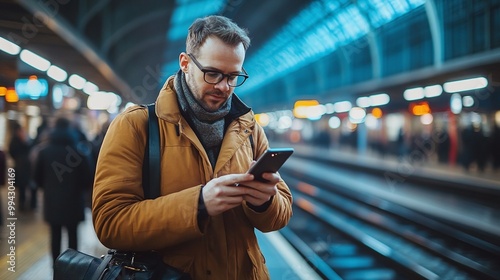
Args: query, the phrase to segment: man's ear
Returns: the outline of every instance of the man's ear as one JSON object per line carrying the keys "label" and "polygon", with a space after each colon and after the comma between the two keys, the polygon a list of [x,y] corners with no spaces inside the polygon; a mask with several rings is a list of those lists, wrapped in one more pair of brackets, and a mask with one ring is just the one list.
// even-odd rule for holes
{"label": "man's ear", "polygon": [[185,73],[189,72],[188,71],[189,60],[189,56],[184,52],[181,52],[179,56],[179,61],[180,69]]}

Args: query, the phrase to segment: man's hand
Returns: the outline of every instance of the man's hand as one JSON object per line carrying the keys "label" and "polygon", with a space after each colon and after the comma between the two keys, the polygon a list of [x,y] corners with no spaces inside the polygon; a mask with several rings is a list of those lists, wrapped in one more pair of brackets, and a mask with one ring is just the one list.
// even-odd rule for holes
{"label": "man's hand", "polygon": [[254,176],[250,174],[230,174],[213,179],[206,184],[203,188],[202,193],[206,209],[210,216],[215,216],[235,207],[239,206],[243,202],[245,194],[246,194],[244,188],[236,186],[241,182],[252,181]]}
{"label": "man's hand", "polygon": [[244,200],[255,206],[261,206],[272,198],[278,191],[276,185],[281,179],[278,173],[264,173],[263,178],[269,181],[267,182],[254,181],[254,176],[250,174],[232,174],[219,177],[208,182],[203,188],[202,193],[206,209],[210,216],[215,216],[240,205]]}
{"label": "man's hand", "polygon": [[249,203],[255,206],[260,206],[269,201],[273,196],[277,195],[278,191],[276,184],[281,180],[281,178],[278,173],[263,173],[263,178],[267,180],[267,182],[255,181],[257,180],[252,181],[242,182],[239,187],[243,187],[245,194],[243,199]]}

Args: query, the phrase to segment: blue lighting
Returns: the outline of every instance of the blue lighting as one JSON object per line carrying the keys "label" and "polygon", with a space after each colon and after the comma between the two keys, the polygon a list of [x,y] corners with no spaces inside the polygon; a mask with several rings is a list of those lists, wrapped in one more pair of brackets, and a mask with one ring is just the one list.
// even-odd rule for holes
{"label": "blue lighting", "polygon": [[220,13],[226,2],[225,0],[205,0],[199,1],[181,0],[177,0],[175,9],[172,16],[170,25],[171,27],[169,31],[167,36],[168,40],[173,41],[181,39],[185,39],[187,35],[187,31],[192,22],[197,18],[203,17],[209,15],[216,14]]}
{"label": "blue lighting", "polygon": [[32,78],[28,79],[17,79],[15,82],[15,90],[18,95],[20,100],[37,100],[46,96],[48,92],[48,82],[44,79],[35,79]]}
{"label": "blue lighting", "polygon": [[344,46],[364,36],[368,33],[424,4],[426,0],[360,0],[356,1],[344,0],[317,0],[301,11],[256,53],[246,61],[245,66],[251,77],[238,92],[239,95],[244,95],[268,83],[327,55],[333,52],[339,47]]}

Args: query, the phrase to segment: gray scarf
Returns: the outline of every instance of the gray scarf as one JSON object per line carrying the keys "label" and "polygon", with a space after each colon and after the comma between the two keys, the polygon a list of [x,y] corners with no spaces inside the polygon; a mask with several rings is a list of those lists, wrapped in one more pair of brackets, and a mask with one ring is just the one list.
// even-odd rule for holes
{"label": "gray scarf", "polygon": [[174,86],[180,107],[184,114],[190,117],[195,130],[206,152],[213,167],[214,167],[219,153],[223,138],[224,130],[224,118],[229,112],[231,108],[231,104],[232,94],[228,99],[217,111],[213,112],[206,111],[198,102],[194,97],[186,82],[184,73],[180,69],[174,80]]}

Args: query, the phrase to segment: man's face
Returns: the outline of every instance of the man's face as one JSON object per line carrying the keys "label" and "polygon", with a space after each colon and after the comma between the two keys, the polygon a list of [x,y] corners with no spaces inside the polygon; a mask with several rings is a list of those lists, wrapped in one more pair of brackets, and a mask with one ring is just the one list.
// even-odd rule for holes
{"label": "man's face", "polygon": [[[212,112],[217,111],[227,100],[233,92],[234,88],[228,86],[226,77],[217,84],[210,84],[204,81],[204,73],[201,71],[187,54],[183,53],[180,57],[181,68],[186,74],[186,81],[194,97],[205,110]],[[231,46],[226,44],[216,37],[208,37],[199,50],[198,54],[194,55],[196,59],[202,67],[206,69],[220,72],[224,74],[241,74],[243,62],[245,57],[245,50],[241,43],[236,46]]]}

